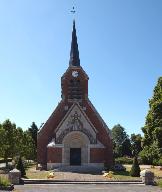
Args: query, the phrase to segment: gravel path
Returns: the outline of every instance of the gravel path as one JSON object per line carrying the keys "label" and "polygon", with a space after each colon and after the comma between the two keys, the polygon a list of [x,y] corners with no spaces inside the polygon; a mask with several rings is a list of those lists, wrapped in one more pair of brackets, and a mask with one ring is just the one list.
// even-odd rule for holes
{"label": "gravel path", "polygon": [[96,180],[105,181],[109,180],[101,175],[89,174],[88,173],[86,174],[79,173],[67,172],[55,172],[55,179],[58,180],[56,179],[60,180],[58,179],[62,180],[66,180],[81,181],[98,181]]}

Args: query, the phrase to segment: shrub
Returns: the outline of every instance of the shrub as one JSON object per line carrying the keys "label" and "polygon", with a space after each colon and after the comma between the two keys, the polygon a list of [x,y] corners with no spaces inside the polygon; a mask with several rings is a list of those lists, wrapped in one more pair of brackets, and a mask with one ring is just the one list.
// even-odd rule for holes
{"label": "shrub", "polygon": [[113,170],[116,171],[126,171],[126,168],[121,164],[116,164],[115,166],[114,164]]}
{"label": "shrub", "polygon": [[104,163],[104,167],[105,171],[109,171],[111,168],[111,166],[109,165],[110,164]]}
{"label": "shrub", "polygon": [[133,158],[125,157],[120,157],[115,159],[115,164],[133,164]]}
{"label": "shrub", "polygon": [[140,170],[141,172],[138,162],[136,155],[133,160],[133,164],[131,169],[130,174],[132,177],[139,177],[140,175]]}
{"label": "shrub", "polygon": [[154,159],[153,161],[153,165],[158,166],[162,166],[162,158],[158,159]]}
{"label": "shrub", "polygon": [[26,174],[23,162],[22,161],[21,157],[20,156],[16,167],[21,173],[21,175],[22,177],[26,175]]}

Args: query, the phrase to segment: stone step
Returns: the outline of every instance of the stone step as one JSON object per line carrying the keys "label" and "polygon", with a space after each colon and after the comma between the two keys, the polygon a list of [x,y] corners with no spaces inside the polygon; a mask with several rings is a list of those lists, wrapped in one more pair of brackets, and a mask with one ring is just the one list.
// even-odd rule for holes
{"label": "stone step", "polygon": [[56,172],[58,171],[61,172],[70,172],[85,173],[98,173],[102,174],[103,168],[101,167],[91,166],[87,165],[89,166],[85,165],[86,166],[82,165],[84,166],[65,166],[59,167],[53,170]]}
{"label": "stone step", "polygon": [[117,181],[79,181],[63,180],[51,180],[47,179],[49,180],[41,179],[21,179],[22,183],[25,184],[134,184],[143,185],[143,182],[140,180],[133,181],[133,180]]}

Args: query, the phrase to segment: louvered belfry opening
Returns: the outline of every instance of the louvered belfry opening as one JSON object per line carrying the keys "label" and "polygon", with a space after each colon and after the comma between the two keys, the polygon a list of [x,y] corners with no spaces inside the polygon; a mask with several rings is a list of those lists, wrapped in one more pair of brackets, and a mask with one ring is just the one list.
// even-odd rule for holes
{"label": "louvered belfry opening", "polygon": [[81,100],[83,96],[82,87],[80,80],[76,79],[71,79],[69,83],[68,90],[68,99],[76,99]]}

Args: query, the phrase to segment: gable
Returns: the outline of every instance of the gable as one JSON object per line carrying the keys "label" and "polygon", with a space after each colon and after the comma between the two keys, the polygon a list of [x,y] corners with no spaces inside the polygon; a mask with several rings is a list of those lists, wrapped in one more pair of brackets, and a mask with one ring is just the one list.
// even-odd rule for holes
{"label": "gable", "polygon": [[75,103],[74,103],[58,126],[55,131],[56,138],[56,142],[59,143],[61,143],[65,135],[66,135],[70,132],[75,131],[80,131],[87,135],[88,136],[91,143],[96,143],[96,135],[97,131],[83,110],[79,105],[77,102]]}

